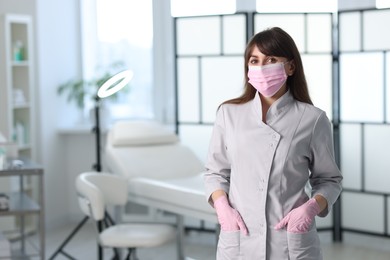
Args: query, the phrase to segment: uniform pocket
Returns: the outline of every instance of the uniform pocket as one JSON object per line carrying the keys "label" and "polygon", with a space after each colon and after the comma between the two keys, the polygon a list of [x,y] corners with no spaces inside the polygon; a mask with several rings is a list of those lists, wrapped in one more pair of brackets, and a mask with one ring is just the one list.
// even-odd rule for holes
{"label": "uniform pocket", "polygon": [[287,232],[288,246],[290,260],[302,260],[300,259],[309,260],[323,260],[322,255],[319,238],[315,227],[308,232],[304,233],[295,233]]}
{"label": "uniform pocket", "polygon": [[217,260],[230,260],[241,259],[239,255],[240,255],[240,232],[239,230],[237,231],[221,231],[219,237],[217,251]]}

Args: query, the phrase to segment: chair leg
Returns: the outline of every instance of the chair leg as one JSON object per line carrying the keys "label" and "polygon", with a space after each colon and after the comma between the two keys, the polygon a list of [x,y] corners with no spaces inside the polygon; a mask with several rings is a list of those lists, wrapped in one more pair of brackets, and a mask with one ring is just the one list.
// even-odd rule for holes
{"label": "chair leg", "polygon": [[[98,246],[97,250],[98,258],[99,260],[103,260],[104,256],[103,255],[103,248],[100,244],[99,242],[98,245],[96,246]],[[98,233],[100,234],[102,232],[103,228],[103,221],[98,221],[97,223]]]}
{"label": "chair leg", "polygon": [[120,254],[118,248],[113,248],[114,255],[112,259],[113,260],[120,260]]}
{"label": "chair leg", "polygon": [[119,255],[115,254],[111,260],[120,260],[120,259]]}
{"label": "chair leg", "polygon": [[184,216],[182,215],[176,214],[177,233],[176,242],[177,240],[177,249],[178,259],[180,260],[184,260],[185,258],[184,251],[184,247],[183,243],[185,236],[184,231]]}
{"label": "chair leg", "polygon": [[136,249],[134,248],[129,248],[128,251],[128,253],[125,259],[126,260],[138,260],[137,256],[136,255]]}
{"label": "chair leg", "polygon": [[133,260],[139,260],[136,254],[137,250],[136,252],[136,248],[134,248],[133,251]]}

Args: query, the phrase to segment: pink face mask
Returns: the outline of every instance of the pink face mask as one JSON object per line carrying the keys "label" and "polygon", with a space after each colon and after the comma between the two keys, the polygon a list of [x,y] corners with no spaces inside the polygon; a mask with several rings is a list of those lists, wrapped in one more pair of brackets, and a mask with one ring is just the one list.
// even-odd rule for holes
{"label": "pink face mask", "polygon": [[287,77],[284,66],[285,63],[277,63],[268,65],[260,66],[248,66],[248,73],[249,83],[260,92],[263,96],[267,97],[271,97],[277,93],[286,81]]}

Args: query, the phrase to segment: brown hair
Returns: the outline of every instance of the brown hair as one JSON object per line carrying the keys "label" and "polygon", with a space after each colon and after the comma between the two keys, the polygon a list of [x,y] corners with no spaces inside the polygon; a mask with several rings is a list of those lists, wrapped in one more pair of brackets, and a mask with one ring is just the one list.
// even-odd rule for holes
{"label": "brown hair", "polygon": [[242,95],[236,98],[225,101],[223,104],[227,103],[232,104],[243,104],[253,99],[256,93],[256,89],[248,83],[248,62],[254,47],[256,46],[263,54],[270,56],[284,57],[293,62],[295,69],[293,75],[289,76],[287,80],[287,87],[289,88],[290,92],[295,99],[304,103],[313,104],[309,95],[307,84],[300,54],[294,41],[290,35],[280,28],[276,27],[273,27],[260,32],[253,36],[247,45],[245,52],[245,82],[244,91]]}

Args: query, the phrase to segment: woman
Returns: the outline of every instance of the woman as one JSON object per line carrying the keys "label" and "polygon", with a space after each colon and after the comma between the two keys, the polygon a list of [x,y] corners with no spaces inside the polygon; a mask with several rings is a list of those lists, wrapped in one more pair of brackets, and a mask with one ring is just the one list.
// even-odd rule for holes
{"label": "woman", "polygon": [[[314,220],[315,216],[325,217],[340,194],[342,176],[335,162],[331,126],[325,112],[313,106],[309,95],[300,54],[292,38],[283,30],[275,27],[263,31],[255,35],[249,42],[245,51],[245,64],[246,82],[244,92],[240,97],[225,102],[219,107],[210,144],[205,176],[206,195],[209,202],[215,208],[221,228],[217,252],[217,259],[243,259],[248,260],[273,259],[278,260],[291,259],[322,259],[322,254]],[[306,189],[309,183],[311,187],[311,195]]]}

